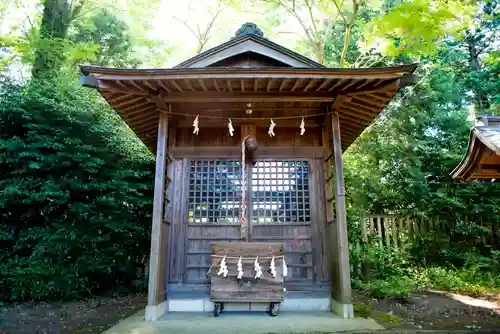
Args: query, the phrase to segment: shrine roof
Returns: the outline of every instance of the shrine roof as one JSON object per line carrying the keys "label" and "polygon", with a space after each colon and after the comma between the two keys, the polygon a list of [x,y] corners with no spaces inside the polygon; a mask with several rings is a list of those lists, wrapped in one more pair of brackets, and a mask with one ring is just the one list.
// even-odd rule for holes
{"label": "shrine roof", "polygon": [[484,125],[475,126],[471,130],[468,143],[467,151],[464,157],[457,167],[453,170],[452,174],[453,178],[466,180],[471,179],[495,179],[500,178],[500,117],[490,117],[491,120],[498,118],[498,124]]}

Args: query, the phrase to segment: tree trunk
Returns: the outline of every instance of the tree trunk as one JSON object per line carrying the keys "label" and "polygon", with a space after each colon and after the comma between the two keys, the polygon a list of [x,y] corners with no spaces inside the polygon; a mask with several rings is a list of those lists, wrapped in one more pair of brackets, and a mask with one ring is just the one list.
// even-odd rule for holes
{"label": "tree trunk", "polygon": [[72,3],[65,0],[46,0],[44,6],[42,19],[39,30],[39,39],[35,59],[32,70],[32,74],[33,78],[38,78],[49,79],[55,76],[62,66],[65,58],[64,45],[66,41],[68,31],[70,24],[83,5],[83,1],[76,1],[72,9]]}
{"label": "tree trunk", "polygon": [[[469,68],[471,73],[478,72],[481,68],[479,57],[479,53],[477,50],[473,37],[467,39],[467,43],[469,54]],[[483,114],[485,110],[489,108],[489,102],[486,93],[482,92],[480,88],[473,82],[473,88],[475,99],[475,105],[476,103],[475,109],[477,114]]]}
{"label": "tree trunk", "polygon": [[345,31],[345,38],[344,43],[343,50],[339,64],[339,67],[344,67],[345,58],[346,58],[350,41],[351,29],[351,24],[346,24]]}

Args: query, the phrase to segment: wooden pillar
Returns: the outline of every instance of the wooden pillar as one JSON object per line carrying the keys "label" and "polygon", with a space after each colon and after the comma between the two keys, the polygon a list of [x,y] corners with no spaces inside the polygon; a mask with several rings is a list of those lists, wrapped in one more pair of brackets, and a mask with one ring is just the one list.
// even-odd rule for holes
{"label": "wooden pillar", "polygon": [[166,260],[168,236],[168,222],[164,221],[164,199],[166,180],[167,154],[168,122],[168,115],[165,113],[160,113],[159,117],[156,160],[153,208],[151,236],[151,245],[149,269],[148,296],[148,304],[146,310],[146,321],[155,321],[166,312],[167,308],[166,284],[165,280],[168,279],[166,271],[167,259]]}
{"label": "wooden pillar", "polygon": [[334,191],[336,219],[334,223],[329,225],[329,229],[330,239],[334,247],[332,255],[333,258],[332,278],[332,310],[343,318],[353,318],[352,295],[351,286],[347,225],[347,218],[345,198],[345,191],[341,140],[339,114],[334,110],[332,110],[331,119],[332,123],[333,143],[334,173],[335,187]]}

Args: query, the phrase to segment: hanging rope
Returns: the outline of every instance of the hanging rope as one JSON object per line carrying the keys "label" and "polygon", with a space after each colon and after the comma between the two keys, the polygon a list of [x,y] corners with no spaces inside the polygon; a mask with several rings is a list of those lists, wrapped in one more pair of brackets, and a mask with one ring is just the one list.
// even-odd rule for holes
{"label": "hanging rope", "polygon": [[241,229],[240,227],[241,234],[241,238],[246,238],[247,234],[248,227],[246,219],[246,211],[247,207],[246,192],[247,185],[246,174],[246,158],[245,153],[246,149],[245,145],[246,141],[251,135],[247,135],[242,141],[241,148],[241,158],[242,156],[241,165],[241,204]]}
{"label": "hanging rope", "polygon": [[[155,109],[158,111],[171,115],[191,117],[205,118],[210,119],[223,119],[225,120],[229,118],[226,116],[215,116],[199,115],[201,114],[195,115],[187,113],[182,113],[166,111],[162,109]],[[333,112],[322,112],[320,113],[308,114],[296,116],[281,116],[276,117],[274,116],[271,118],[280,120],[289,119],[299,119],[319,116],[331,114]],[[269,120],[271,117],[231,117],[232,120],[243,120],[247,121],[256,120]]]}

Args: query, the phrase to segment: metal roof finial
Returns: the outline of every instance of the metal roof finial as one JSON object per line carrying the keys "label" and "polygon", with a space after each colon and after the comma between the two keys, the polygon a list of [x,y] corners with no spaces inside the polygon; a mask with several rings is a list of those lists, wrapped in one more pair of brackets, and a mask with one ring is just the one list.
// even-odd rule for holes
{"label": "metal roof finial", "polygon": [[263,37],[264,35],[261,29],[259,29],[255,23],[254,23],[249,22],[245,23],[239,28],[235,34],[235,37],[238,37],[248,35],[256,35],[260,37]]}

